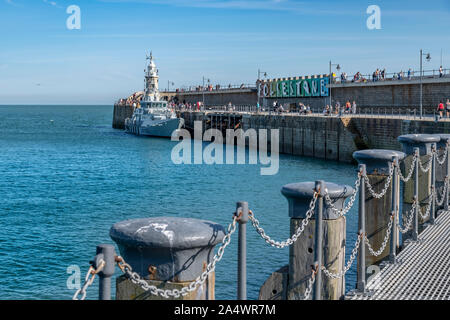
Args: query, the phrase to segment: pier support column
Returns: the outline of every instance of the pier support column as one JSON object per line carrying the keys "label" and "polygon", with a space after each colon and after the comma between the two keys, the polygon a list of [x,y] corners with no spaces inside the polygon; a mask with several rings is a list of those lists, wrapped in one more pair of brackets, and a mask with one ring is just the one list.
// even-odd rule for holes
{"label": "pier support column", "polygon": [[[123,258],[141,278],[145,279],[148,284],[164,290],[182,289],[187,286],[205,271],[206,267],[211,261],[214,255],[214,246],[221,242],[225,235],[225,231],[222,226],[211,221],[183,218],[165,217],[128,220],[117,223],[110,229],[110,236],[117,244]],[[119,276],[116,282],[116,300],[167,300],[163,297],[154,295],[145,291],[125,276]],[[215,280],[213,271],[202,286],[185,296],[180,296],[179,300],[214,300],[214,288]]]}
{"label": "pier support column", "polygon": [[[398,136],[398,140],[402,145],[402,149],[407,155],[403,162],[402,170],[406,176],[409,173],[405,171],[410,169],[414,153],[414,148],[419,148],[419,155],[424,167],[428,167],[432,150],[432,144],[440,142],[440,137],[434,135],[424,134],[410,134],[406,135]],[[432,171],[431,169],[425,173],[419,168],[419,193],[418,191],[419,198],[420,210],[424,215],[428,202],[430,201],[431,187],[431,175]],[[403,212],[409,212],[410,209],[414,200],[414,179],[412,179],[404,184],[403,191]],[[419,214],[419,232],[423,229],[421,225],[429,220],[429,217],[424,220]],[[403,240],[410,239],[412,235],[410,231],[403,236]]]}
{"label": "pier support column", "polygon": [[[369,182],[374,192],[378,194],[385,190],[385,194],[379,199],[374,197],[367,186],[365,189],[365,204],[364,208],[365,218],[365,227],[367,236],[373,249],[376,251],[381,247],[385,238],[391,216],[392,208],[392,196],[393,176],[387,189],[385,189],[386,183],[390,173],[393,158],[397,157],[398,161],[402,161],[406,157],[405,153],[399,151],[389,150],[370,149],[354,152],[353,157],[361,164],[366,165],[366,171]],[[392,242],[388,242],[382,253],[376,257],[370,254],[369,250],[366,250],[365,262],[366,268],[381,261],[386,259],[389,255]],[[394,245],[398,248],[399,244],[397,235]],[[399,186],[397,183],[397,191],[395,194],[399,195]]]}
{"label": "pier support column", "polygon": [[[311,276],[311,267],[315,261],[315,236],[316,230],[315,212],[304,231],[293,245],[289,249],[288,285],[287,300],[295,300],[302,299]],[[322,215],[323,249],[322,263],[331,273],[338,273],[344,268],[345,259],[346,219],[333,209],[324,198]],[[309,208],[315,189],[315,182],[305,182],[285,185],[280,192],[288,199],[291,231],[291,237],[301,225]],[[345,278],[330,279],[323,273],[322,280],[321,300],[338,300],[345,294]],[[328,182],[323,182],[326,190],[322,190],[323,194],[327,192],[335,209],[339,210],[343,209],[344,201],[355,191],[352,187],[345,185],[339,185]],[[316,212],[319,204],[316,203]]]}

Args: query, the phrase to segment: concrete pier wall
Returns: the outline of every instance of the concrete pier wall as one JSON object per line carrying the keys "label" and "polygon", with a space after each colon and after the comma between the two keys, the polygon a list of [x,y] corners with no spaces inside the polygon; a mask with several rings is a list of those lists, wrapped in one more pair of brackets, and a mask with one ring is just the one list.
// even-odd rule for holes
{"label": "concrete pier wall", "polygon": [[133,113],[134,109],[132,106],[128,106],[115,104],[114,106],[113,113],[113,125],[112,123],[113,128],[118,129],[124,129],[124,123],[126,118],[131,118],[131,117]]}
{"label": "concrete pier wall", "polygon": [[[420,94],[420,83],[418,79],[410,80],[390,80],[374,82],[358,83],[332,84],[332,95],[333,105],[337,100],[343,105],[347,100],[356,102],[358,107],[362,109],[367,109],[378,108],[389,113],[393,109],[410,109],[419,108]],[[257,93],[256,89],[236,89],[232,90],[222,90],[206,92],[204,96],[206,106],[225,105],[230,102],[236,105],[256,105],[257,101]],[[450,77],[443,78],[423,78],[423,103],[424,111],[431,113],[436,110],[439,102],[450,97]],[[301,102],[315,109],[321,109],[327,104],[329,104],[329,97],[304,97],[300,98],[293,98],[261,99],[261,105],[272,105],[275,99],[286,107],[292,104],[297,104]],[[202,92],[181,92],[175,94],[180,102],[195,103],[199,101],[203,101],[203,96]],[[377,109],[373,111],[377,114]]]}
{"label": "concrete pier wall", "polygon": [[[251,129],[279,129],[279,147],[280,153],[311,157],[346,162],[354,162],[352,155],[354,151],[371,148],[401,150],[401,146],[397,140],[399,135],[414,133],[450,133],[450,122],[445,121],[437,122],[429,120],[410,120],[373,117],[368,118],[350,117],[297,116],[287,115],[267,115],[247,114],[242,116],[241,125],[244,130]],[[211,113],[195,112],[185,112],[180,115],[184,117],[188,128],[193,128],[193,121],[204,121],[203,129],[210,127],[205,124],[211,117]],[[214,114],[214,119],[220,118],[221,114]]]}

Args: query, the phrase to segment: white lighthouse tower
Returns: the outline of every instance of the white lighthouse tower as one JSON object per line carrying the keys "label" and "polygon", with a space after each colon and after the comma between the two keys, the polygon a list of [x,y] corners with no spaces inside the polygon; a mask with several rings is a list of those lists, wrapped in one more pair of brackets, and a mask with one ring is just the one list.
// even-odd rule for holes
{"label": "white lighthouse tower", "polygon": [[158,82],[159,78],[157,69],[153,59],[152,52],[150,52],[150,56],[145,57],[149,62],[147,66],[147,70],[145,72],[145,84],[143,101],[148,102],[159,101],[160,97],[159,92],[159,86]]}

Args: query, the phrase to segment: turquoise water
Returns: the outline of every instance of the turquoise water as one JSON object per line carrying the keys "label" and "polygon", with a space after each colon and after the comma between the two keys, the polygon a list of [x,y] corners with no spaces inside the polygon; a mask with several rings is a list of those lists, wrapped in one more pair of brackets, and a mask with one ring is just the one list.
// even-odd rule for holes
{"label": "turquoise water", "polygon": [[[127,219],[154,216],[179,216],[211,220],[228,226],[237,201],[247,201],[268,234],[277,240],[284,240],[290,235],[287,202],[280,192],[281,187],[288,183],[321,179],[354,185],[356,166],[305,158],[281,155],[279,173],[274,176],[261,176],[257,165],[176,165],[171,162],[171,149],[176,143],[166,139],[136,137],[111,128],[112,106],[0,106],[0,267],[0,299],[70,299],[75,291],[67,289],[67,267],[75,264],[80,266],[83,278],[98,243],[112,243],[109,237],[109,229],[113,223]],[[248,224],[248,297],[256,300],[260,287],[270,274],[288,262],[288,250],[269,247]],[[237,236],[233,238],[216,270],[216,299],[232,299],[236,298]],[[348,257],[354,244],[357,227],[357,205],[348,215],[347,225]],[[348,290],[355,284],[355,266],[346,276]],[[88,299],[97,299],[97,279],[88,292]]]}

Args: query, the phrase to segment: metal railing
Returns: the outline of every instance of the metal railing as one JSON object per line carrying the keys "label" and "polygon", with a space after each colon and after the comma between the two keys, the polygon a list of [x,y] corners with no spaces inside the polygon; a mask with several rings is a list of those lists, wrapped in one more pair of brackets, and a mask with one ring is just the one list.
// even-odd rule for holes
{"label": "metal railing", "polygon": [[[355,190],[342,210],[336,209],[331,201],[324,181],[316,181],[313,195],[304,219],[288,239],[281,241],[276,241],[266,234],[255,214],[250,210],[247,202],[237,202],[236,210],[220,247],[201,275],[181,289],[165,290],[150,285],[133,270],[122,257],[116,255],[112,245],[100,245],[86,276],[84,285],[75,294],[72,299],[85,298],[87,289],[93,282],[96,275],[100,277],[99,292],[99,299],[108,301],[111,297],[111,281],[116,263],[121,270],[134,283],[151,294],[167,298],[173,297],[177,298],[195,290],[204,283],[222,257],[225,249],[230,243],[232,234],[238,229],[238,250],[237,299],[245,300],[247,296],[246,237],[246,225],[249,220],[255,230],[268,245],[275,248],[282,248],[293,245],[304,232],[311,219],[315,218],[316,227],[314,232],[315,244],[315,259],[303,298],[308,299],[314,290],[313,298],[318,301],[322,296],[322,275],[332,279],[342,278],[351,267],[354,261],[358,260],[357,280],[355,294],[366,294],[366,272],[365,268],[366,247],[372,256],[381,256],[390,240],[389,263],[397,264],[397,254],[398,232],[405,233],[412,230],[412,241],[419,241],[419,217],[425,218],[429,215],[431,224],[435,223],[437,206],[443,206],[445,211],[449,211],[449,199],[450,183],[448,173],[450,173],[450,138],[446,143],[445,149],[439,156],[436,143],[432,144],[431,153],[426,161],[420,158],[419,148],[415,148],[411,163],[406,172],[402,173],[398,157],[394,156],[389,164],[389,171],[381,191],[376,193],[367,176],[366,165],[360,163],[355,185]],[[341,217],[347,214],[355,201],[359,192],[358,217],[358,235],[349,259],[338,273],[330,272],[323,263],[323,222],[324,202],[330,208],[338,212]],[[384,238],[379,249],[373,249],[367,234],[367,227],[365,219],[365,201],[366,192],[373,198],[380,199],[388,195],[388,191],[391,186],[391,207],[387,213],[389,220]],[[400,182],[406,183],[412,179],[414,173],[414,193],[412,206],[408,213],[404,214],[403,225],[400,221],[399,216]],[[420,188],[419,177],[420,172],[429,173],[431,169],[431,186],[425,214],[421,212],[419,197]],[[446,166],[447,175],[444,179],[444,185],[441,195],[436,190],[436,171],[437,165]]]}
{"label": "metal railing", "polygon": [[256,88],[256,84],[231,84],[227,85],[222,85],[204,86],[192,86],[188,87],[184,86],[180,88],[170,89],[172,90],[165,90],[161,92],[163,93],[201,93],[206,92],[223,91],[241,89],[251,89],[255,90]]}
{"label": "metal railing", "polygon": [[[357,80],[355,79],[355,75],[347,76],[347,79],[343,80],[340,76],[334,77],[332,83],[335,84],[341,84],[343,85],[353,83],[364,83],[383,82],[387,81],[391,82],[402,81],[420,80],[420,71],[411,71],[410,75],[408,75],[408,71],[403,71],[403,75],[401,75],[401,71],[399,72],[395,72],[385,73],[384,77],[381,76],[381,74],[377,77],[374,78],[373,74],[360,74],[360,78]],[[439,69],[434,69],[432,70],[423,70],[422,79],[433,79],[442,77],[446,78],[450,77],[450,69],[443,69],[441,74]]]}
{"label": "metal railing", "polygon": [[[413,120],[420,119],[419,108],[389,107],[370,107],[356,108],[355,112],[351,109],[347,111],[342,108],[338,112],[334,111],[330,113],[323,108],[315,107],[311,107],[308,111],[288,110],[278,111],[276,107],[261,107],[259,108],[255,105],[233,105],[231,106],[213,106],[201,107],[198,110],[194,107],[175,107],[174,110],[182,112],[218,112],[241,113],[281,115],[288,116],[342,117],[350,116],[351,117],[368,117],[383,118],[404,119]],[[443,111],[441,116],[437,108],[424,106],[423,111],[422,118],[429,120],[440,121],[445,120],[450,121],[450,111],[448,114],[446,109]]]}

